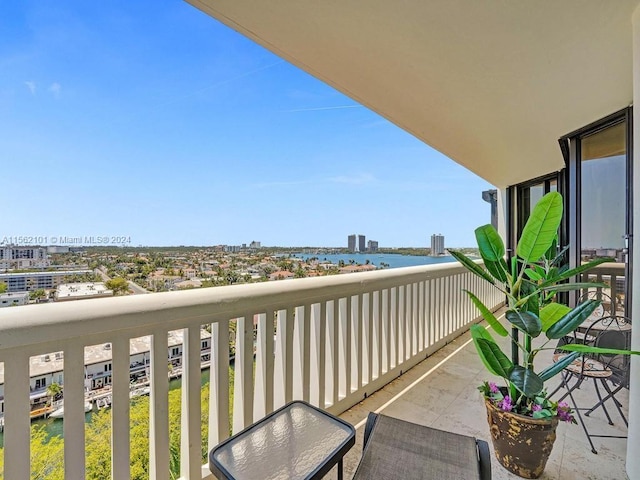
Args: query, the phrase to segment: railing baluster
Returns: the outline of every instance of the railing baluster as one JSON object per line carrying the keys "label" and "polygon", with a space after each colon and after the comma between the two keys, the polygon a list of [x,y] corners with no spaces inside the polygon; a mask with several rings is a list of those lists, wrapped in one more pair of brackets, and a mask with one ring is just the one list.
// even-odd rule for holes
{"label": "railing baluster", "polygon": [[236,343],[234,395],[233,428],[235,434],[253,422],[253,315],[246,314],[237,319]]}
{"label": "railing baluster", "polygon": [[355,367],[354,371],[355,377],[352,375],[352,391],[358,391],[362,386],[364,363],[364,358],[363,347],[364,343],[363,332],[363,294],[361,293],[355,297],[357,300],[356,304],[351,306],[356,310],[352,314],[353,338],[352,344],[353,348],[352,352],[355,357]]}
{"label": "railing baluster", "polygon": [[371,382],[374,376],[373,372],[374,366],[374,336],[375,326],[374,303],[374,292],[370,291],[367,295],[367,303],[366,314],[363,315],[364,329],[366,341],[366,374],[363,380],[366,385]]}
{"label": "railing baluster", "polygon": [[390,370],[391,358],[391,326],[390,319],[391,315],[390,296],[390,289],[385,289],[381,292],[382,296],[381,304],[382,320],[382,341],[381,372],[385,373]]}
{"label": "railing baluster", "polygon": [[200,357],[200,325],[192,325],[183,330],[182,379],[181,398],[182,402],[181,421],[181,477],[188,480],[200,479],[202,474],[201,421],[201,380]]}
{"label": "railing baluster", "polygon": [[331,390],[330,405],[336,405],[339,399],[340,371],[340,305],[339,298],[336,298],[331,301],[332,306],[331,311],[331,316],[328,322],[329,332],[328,352],[329,352],[330,369],[328,372],[328,377],[331,381],[329,383]]}
{"label": "railing baluster", "polygon": [[257,337],[256,352],[255,383],[254,422],[273,411],[274,346],[274,314],[273,310],[269,310],[264,314],[259,315]]}
{"label": "railing baluster", "polygon": [[81,480],[85,477],[85,436],[84,385],[84,346],[77,344],[64,349],[64,409],[65,413],[63,422],[64,448],[65,478]]}
{"label": "railing baluster", "polygon": [[167,330],[155,330],[151,337],[150,362],[150,387],[149,416],[150,480],[169,480],[169,460],[170,456],[169,441],[168,400],[168,386],[167,355],[168,349]]}
{"label": "railing baluster", "polygon": [[129,406],[130,366],[129,362],[130,354],[130,339],[126,338],[115,338],[112,342],[112,440],[112,460],[111,474],[113,480],[129,478],[130,474],[130,425]]}
{"label": "railing baluster", "polygon": [[30,417],[29,412],[30,408],[29,393],[29,355],[19,351],[5,352],[4,362],[4,479],[9,480],[21,480],[30,478]]}
{"label": "railing baluster", "polygon": [[277,313],[277,324],[276,341],[275,364],[274,409],[278,408],[292,400],[293,392],[293,377],[292,373],[293,359],[293,308],[286,310],[279,310]]}
{"label": "railing baluster", "polygon": [[209,427],[209,450],[229,436],[229,320],[225,318],[212,323],[210,382]]}
{"label": "railing baluster", "polygon": [[382,357],[383,346],[382,337],[382,304],[381,306],[382,298],[382,290],[378,290],[373,293],[374,304],[373,309],[374,315],[373,319],[374,327],[374,370],[372,375],[372,379],[380,377],[382,373],[382,366],[383,362]]}

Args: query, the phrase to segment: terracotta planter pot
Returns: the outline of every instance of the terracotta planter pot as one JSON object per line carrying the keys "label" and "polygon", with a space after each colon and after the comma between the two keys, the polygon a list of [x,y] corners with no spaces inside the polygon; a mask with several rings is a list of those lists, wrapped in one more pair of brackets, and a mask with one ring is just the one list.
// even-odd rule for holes
{"label": "terracotta planter pot", "polygon": [[535,479],[542,474],[556,438],[557,418],[549,419],[537,419],[513,413],[503,411],[485,399],[488,421],[493,445],[496,456],[501,465],[511,472],[521,477]]}

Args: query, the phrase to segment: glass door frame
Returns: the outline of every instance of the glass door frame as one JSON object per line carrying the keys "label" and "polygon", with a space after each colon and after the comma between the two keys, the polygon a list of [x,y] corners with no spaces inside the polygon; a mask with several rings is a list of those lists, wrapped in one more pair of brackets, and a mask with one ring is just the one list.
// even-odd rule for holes
{"label": "glass door frame", "polygon": [[[627,107],[584,127],[565,135],[558,140],[566,164],[564,188],[567,193],[565,200],[566,237],[571,245],[569,252],[569,264],[572,269],[581,263],[581,235],[582,213],[581,207],[582,187],[581,167],[582,161],[581,143],[584,138],[621,123],[626,122],[626,172],[626,184],[625,233],[627,240],[627,255],[625,269],[626,286],[625,297],[625,313],[626,317],[631,317],[631,303],[633,276],[632,268],[633,252],[633,212],[631,206],[633,202],[633,117],[632,107]],[[577,300],[577,293],[572,291],[569,297],[569,304],[573,306]]]}

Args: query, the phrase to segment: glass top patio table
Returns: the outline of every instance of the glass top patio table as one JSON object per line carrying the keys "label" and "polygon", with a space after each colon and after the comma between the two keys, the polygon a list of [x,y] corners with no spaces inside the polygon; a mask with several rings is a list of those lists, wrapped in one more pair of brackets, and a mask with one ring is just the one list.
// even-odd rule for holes
{"label": "glass top patio table", "polygon": [[317,479],[325,475],[334,465],[338,464],[338,478],[342,478],[342,458],[355,443],[355,431],[354,427],[340,419],[305,402],[295,401],[288,404],[223,442],[211,451],[209,457],[209,465],[212,472],[220,479]]}

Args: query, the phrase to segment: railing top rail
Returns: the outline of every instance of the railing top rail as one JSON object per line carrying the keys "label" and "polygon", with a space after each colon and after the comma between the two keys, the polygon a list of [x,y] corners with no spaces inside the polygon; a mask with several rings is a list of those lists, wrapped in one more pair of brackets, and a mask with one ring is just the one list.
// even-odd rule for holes
{"label": "railing top rail", "polygon": [[91,336],[102,338],[106,335],[130,332],[134,335],[147,334],[156,328],[177,329],[199,321],[203,324],[214,322],[221,318],[232,318],[252,312],[261,312],[283,308],[288,306],[310,304],[383,289],[415,282],[444,277],[467,272],[457,261],[443,264],[399,268],[359,273],[240,285],[102,299],[80,300],[74,302],[52,303],[0,309],[0,350],[30,345],[44,344],[72,338]]}

